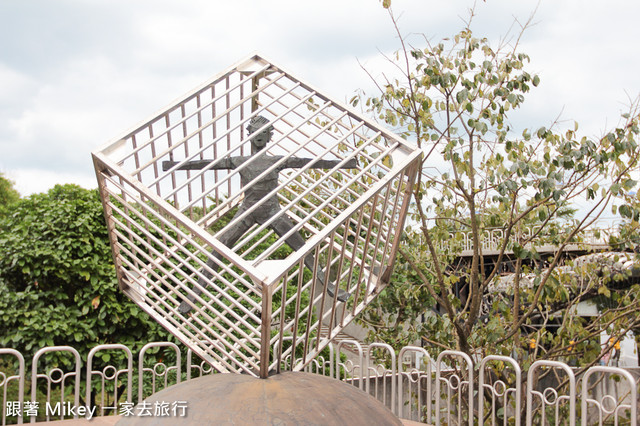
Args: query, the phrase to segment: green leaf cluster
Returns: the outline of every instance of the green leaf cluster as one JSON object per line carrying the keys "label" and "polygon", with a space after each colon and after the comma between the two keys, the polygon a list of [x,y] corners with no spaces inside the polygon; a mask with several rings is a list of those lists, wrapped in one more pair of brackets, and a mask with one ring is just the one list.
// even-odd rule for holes
{"label": "green leaf cluster", "polygon": [[[640,326],[635,314],[637,289],[632,276],[611,277],[594,263],[590,268],[573,266],[565,250],[585,242],[589,234],[589,226],[610,209],[626,224],[610,237],[611,249],[637,252],[640,211],[640,201],[636,193],[640,112],[638,102],[633,103],[619,125],[598,139],[579,136],[577,124],[568,129],[555,124],[518,130],[510,121],[511,113],[522,106],[528,92],[540,84],[540,77],[526,70],[530,58],[519,50],[519,41],[530,20],[509,44],[493,45],[488,39],[474,36],[469,23],[463,30],[437,44],[426,40],[420,48],[400,37],[402,47],[390,60],[398,73],[376,82],[380,92],[363,102],[366,109],[407,138],[416,142],[425,153],[409,214],[409,224],[392,281],[360,321],[372,327],[371,339],[393,341],[398,347],[420,341],[436,353],[444,348],[463,350],[471,355],[488,354],[516,355],[521,360],[560,359],[587,366],[601,356],[600,332],[619,336]],[[599,315],[588,321],[575,315],[578,303],[603,299]],[[588,210],[578,213],[578,205],[589,204]],[[543,253],[540,247],[555,247]],[[513,278],[503,285],[505,276]]]}
{"label": "green leaf cluster", "polygon": [[97,190],[87,190],[75,185],[58,185],[46,193],[35,194],[15,202],[4,217],[0,218],[0,296],[0,347],[15,348],[27,356],[41,347],[55,345],[71,345],[85,355],[97,344],[122,343],[135,350],[148,341],[168,340],[168,334],[119,291],[117,284],[102,208]]}
{"label": "green leaf cluster", "polygon": [[13,182],[5,177],[0,172],[0,216],[2,216],[8,207],[10,205],[15,202],[20,198],[20,194],[15,188]]}

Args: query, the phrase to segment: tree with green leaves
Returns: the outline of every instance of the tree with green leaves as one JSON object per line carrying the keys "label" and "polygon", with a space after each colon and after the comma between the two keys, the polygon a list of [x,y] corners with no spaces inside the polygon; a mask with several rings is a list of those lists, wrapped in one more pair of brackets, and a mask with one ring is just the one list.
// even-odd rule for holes
{"label": "tree with green leaves", "polygon": [[[372,329],[372,339],[394,342],[399,346],[421,340],[429,350],[455,349],[476,355],[499,354],[516,356],[525,366],[539,358],[569,360],[585,367],[601,358],[600,336],[603,331],[617,339],[640,325],[638,287],[631,275],[635,268],[613,269],[623,259],[637,264],[632,238],[638,227],[638,202],[634,172],[638,165],[639,104],[633,103],[618,127],[595,139],[579,135],[577,126],[562,130],[558,123],[516,131],[509,120],[510,113],[521,107],[528,92],[540,84],[540,77],[527,71],[529,57],[520,50],[520,38],[530,24],[530,19],[511,40],[494,47],[487,39],[473,35],[470,21],[456,35],[433,45],[426,36],[423,47],[410,46],[398,30],[401,48],[390,60],[397,74],[375,81],[380,94],[364,98],[364,107],[424,150],[423,167],[415,187],[413,208],[391,286],[385,290],[361,320]],[[587,262],[566,257],[567,249],[583,242],[598,219],[610,211],[619,214],[627,225],[610,239],[617,253],[606,266],[592,257]],[[588,320],[575,315],[577,305],[588,300],[598,306],[600,314]],[[494,239],[490,262],[485,242],[489,236]],[[537,251],[542,244],[556,249],[545,253]],[[354,106],[362,101],[362,95],[352,99]],[[467,250],[464,262],[460,255]]]}
{"label": "tree with green leaves", "polygon": [[2,213],[2,209],[6,207],[16,201],[20,198],[20,194],[15,188],[13,182],[0,173],[0,216]]}
{"label": "tree with green leaves", "polygon": [[96,344],[121,343],[135,350],[150,341],[167,340],[169,334],[119,291],[112,258],[101,204],[97,190],[87,190],[75,185],[57,185],[46,193],[36,194],[21,199],[10,206],[10,214],[0,218],[0,346],[17,349],[26,356],[45,346],[60,345],[73,345],[84,357]]}

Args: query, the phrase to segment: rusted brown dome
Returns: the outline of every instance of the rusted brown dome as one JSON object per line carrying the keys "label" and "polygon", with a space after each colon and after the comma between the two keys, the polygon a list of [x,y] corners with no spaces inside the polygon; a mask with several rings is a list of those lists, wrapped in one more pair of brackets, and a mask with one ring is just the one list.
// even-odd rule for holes
{"label": "rusted brown dome", "polygon": [[230,374],[218,374],[202,377],[178,384],[157,393],[145,400],[152,407],[155,402],[171,404],[175,401],[186,401],[186,417],[168,416],[164,417],[154,416],[143,417],[137,416],[124,417],[116,424],[120,426],[133,425],[193,424],[202,425],[356,425],[402,425],[399,419],[379,401],[354,386],[320,375],[295,372],[286,372],[264,379],[259,379],[248,375]]}

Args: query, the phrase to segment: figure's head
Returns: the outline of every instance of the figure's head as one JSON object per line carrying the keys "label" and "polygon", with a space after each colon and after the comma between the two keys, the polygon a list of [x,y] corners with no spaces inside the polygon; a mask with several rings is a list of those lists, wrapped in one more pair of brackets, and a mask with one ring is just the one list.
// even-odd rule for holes
{"label": "figure's head", "polygon": [[[252,118],[247,126],[247,130],[252,144],[256,149],[262,149],[270,141],[273,134],[273,126],[269,124],[269,120],[261,116],[256,116]],[[260,128],[264,128],[262,130],[256,133]]]}

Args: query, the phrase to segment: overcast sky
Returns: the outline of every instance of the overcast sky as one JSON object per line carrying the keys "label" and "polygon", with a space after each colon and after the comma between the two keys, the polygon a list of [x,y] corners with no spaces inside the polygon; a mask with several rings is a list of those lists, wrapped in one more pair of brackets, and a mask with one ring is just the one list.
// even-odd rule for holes
{"label": "overcast sky", "polygon": [[[399,47],[391,22],[378,0],[270,1],[224,0],[0,0],[0,171],[13,180],[22,195],[45,191],[57,183],[77,183],[86,187],[96,187],[90,153],[240,59],[257,51],[338,100],[349,99],[358,88],[374,92],[358,61],[366,65],[375,73],[381,62],[380,52],[392,52]],[[517,120],[530,128],[547,125],[562,112],[563,119],[579,121],[586,136],[597,136],[614,124],[631,99],[640,95],[640,80],[637,76],[640,2],[612,0],[606,2],[549,0],[488,0],[477,2],[473,33],[496,41],[509,31],[515,17],[524,22],[537,5],[536,25],[525,34],[521,49],[532,57],[529,70],[540,75],[542,84],[528,96]],[[435,41],[459,32],[473,2],[462,0],[392,0],[403,34],[420,33]]]}

